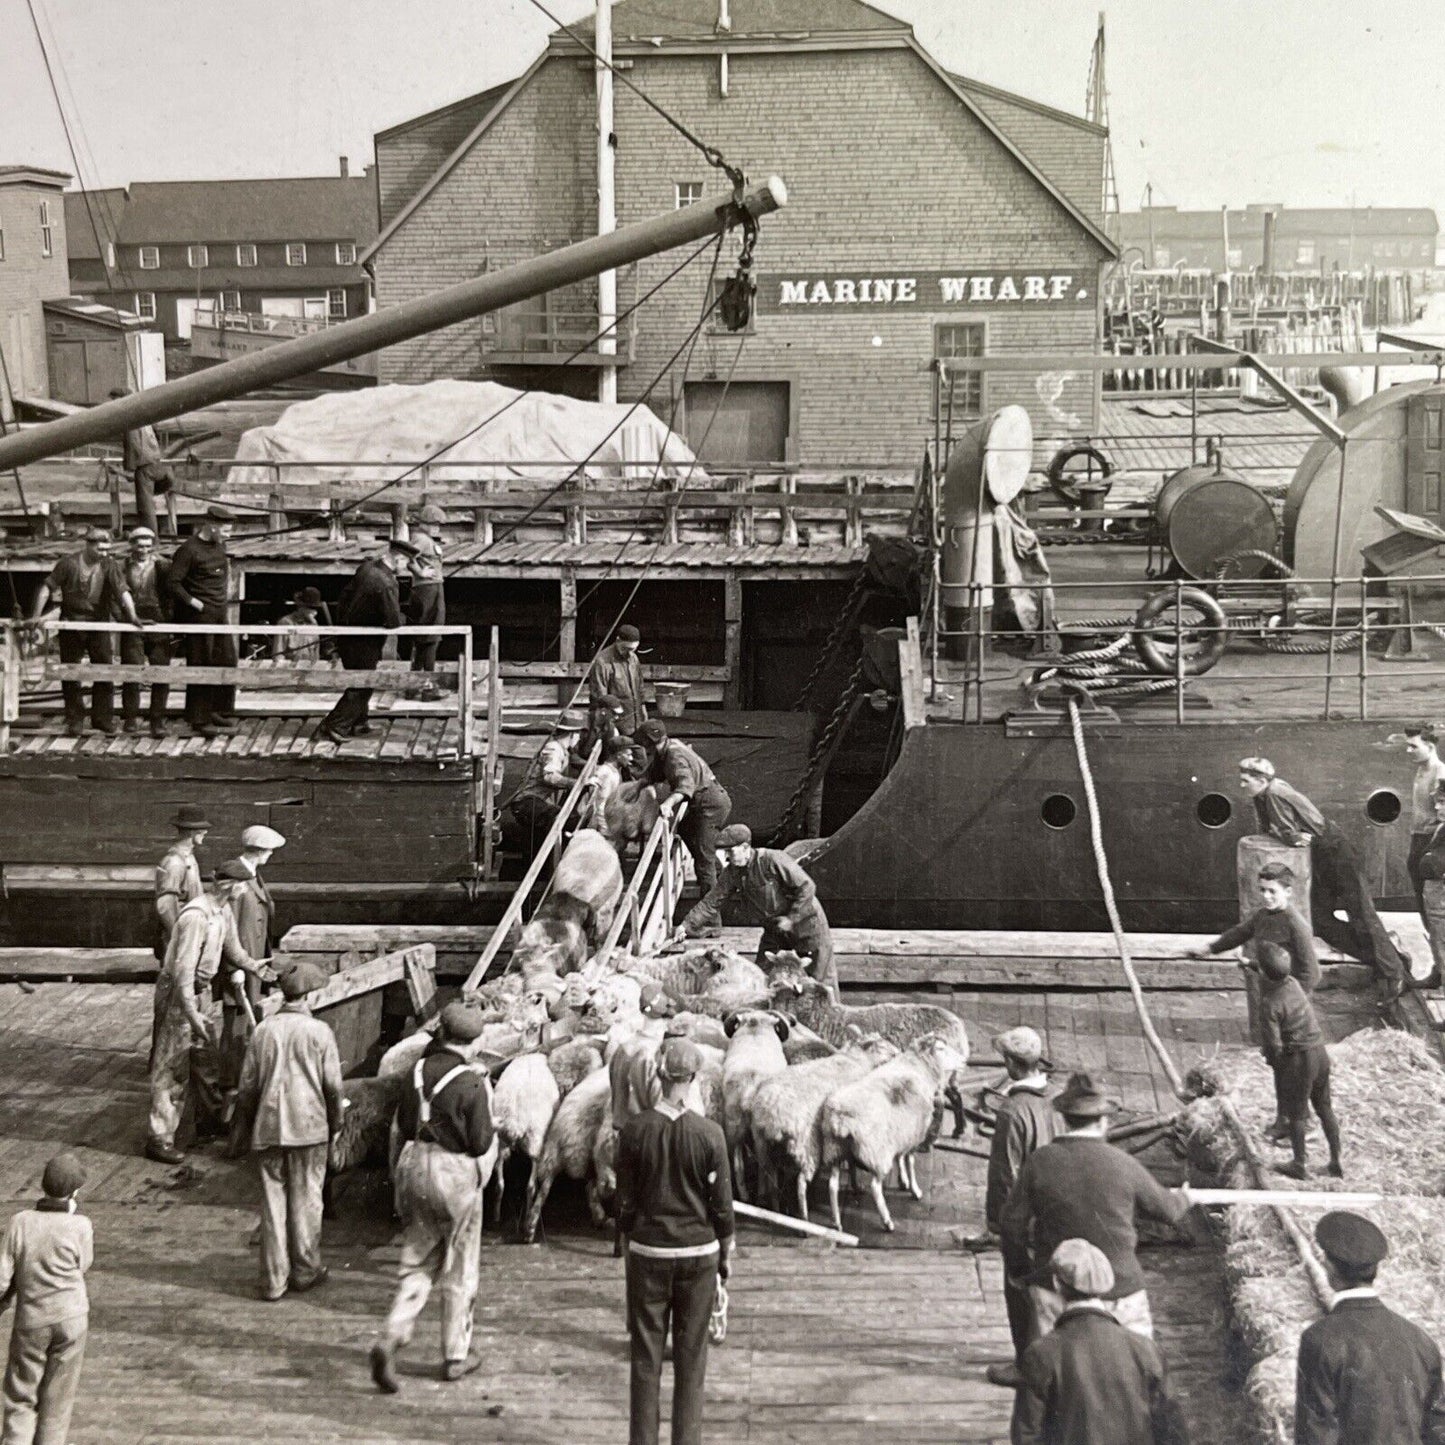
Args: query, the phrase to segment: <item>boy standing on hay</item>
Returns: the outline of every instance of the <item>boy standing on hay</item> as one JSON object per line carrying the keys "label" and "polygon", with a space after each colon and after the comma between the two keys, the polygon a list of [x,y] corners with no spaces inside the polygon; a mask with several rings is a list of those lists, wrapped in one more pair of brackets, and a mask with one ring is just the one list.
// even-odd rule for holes
{"label": "boy standing on hay", "polygon": [[1330,1150],[1329,1175],[1343,1177],[1340,1155],[1340,1134],[1330,1094],[1330,1061],[1318,1020],[1306,994],[1292,975],[1290,954],[1280,945],[1265,943],[1258,948],[1261,979],[1260,1024],[1264,1057],[1274,1073],[1278,1113],[1286,1122],[1293,1151],[1293,1161],[1276,1167],[1278,1172],[1299,1180],[1306,1179],[1306,1138],[1310,1106],[1319,1118]]}

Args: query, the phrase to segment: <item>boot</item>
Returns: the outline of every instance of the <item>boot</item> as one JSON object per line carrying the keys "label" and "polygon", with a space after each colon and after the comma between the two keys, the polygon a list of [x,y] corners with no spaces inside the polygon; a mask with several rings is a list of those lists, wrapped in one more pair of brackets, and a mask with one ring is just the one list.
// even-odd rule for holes
{"label": "boot", "polygon": [[399,1382],[394,1370],[395,1358],[395,1345],[389,1342],[375,1344],[370,1351],[370,1366],[372,1378],[378,1390],[384,1393],[395,1394],[399,1389]]}
{"label": "boot", "polygon": [[186,1156],[172,1143],[156,1139],[149,1139],[145,1146],[145,1157],[159,1163],[173,1166],[183,1164]]}
{"label": "boot", "polygon": [[452,1382],[460,1379],[478,1370],[483,1363],[480,1354],[472,1352],[463,1360],[446,1360],[443,1365],[441,1378],[445,1381]]}

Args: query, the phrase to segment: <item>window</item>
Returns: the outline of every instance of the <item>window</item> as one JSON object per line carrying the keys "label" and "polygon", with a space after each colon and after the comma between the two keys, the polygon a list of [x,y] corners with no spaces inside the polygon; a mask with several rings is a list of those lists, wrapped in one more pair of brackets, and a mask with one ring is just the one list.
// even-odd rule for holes
{"label": "window", "polygon": [[330,288],[327,294],[327,317],[331,320],[344,320],[347,316],[347,294],[345,288]]}
{"label": "window", "polygon": [[[940,406],[946,409],[951,405],[954,420],[978,419],[983,415],[983,373],[959,371],[944,379],[940,392]],[[949,323],[936,325],[934,354],[937,359],[980,357],[986,352],[986,326],[981,323]]]}
{"label": "window", "polygon": [[286,266],[304,266],[307,262],[306,243],[286,243]]}
{"label": "window", "polygon": [[135,294],[133,310],[135,314],[145,320],[156,320],[156,302],[155,293],[148,292]]}
{"label": "window", "polygon": [[242,310],[241,294],[238,290],[222,291],[221,298],[223,311],[238,312]]}
{"label": "window", "polygon": [[1298,242],[1296,257],[1296,263],[1303,265],[1314,265],[1316,257],[1316,248],[1313,240],[1302,240]]}
{"label": "window", "polygon": [[257,249],[255,244],[246,243],[236,245],[236,263],[238,267],[250,268],[257,266]]}
{"label": "window", "polygon": [[208,247],[204,245],[187,245],[187,265],[194,269],[205,268],[209,265]]}
{"label": "window", "polygon": [[51,222],[50,205],[48,201],[40,201],[39,206],[39,213],[41,236],[41,251],[42,257],[48,258],[53,255],[53,231]]}
{"label": "window", "polygon": [[153,245],[149,246],[138,246],[138,259],[140,269],[159,269],[160,264],[158,247]]}
{"label": "window", "polygon": [[335,248],[335,256],[336,264],[346,266],[356,264],[356,248],[353,242],[337,242]]}
{"label": "window", "polygon": [[702,201],[704,186],[702,181],[683,181],[675,183],[675,205],[678,210]]}

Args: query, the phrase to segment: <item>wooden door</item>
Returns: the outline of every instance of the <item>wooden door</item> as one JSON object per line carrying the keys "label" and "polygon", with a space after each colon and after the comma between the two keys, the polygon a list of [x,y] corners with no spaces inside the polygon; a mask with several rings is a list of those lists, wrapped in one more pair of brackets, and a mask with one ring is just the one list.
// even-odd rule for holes
{"label": "wooden door", "polygon": [[78,339],[55,339],[50,342],[51,395],[54,399],[80,405],[90,403],[87,383],[86,342]]}
{"label": "wooden door", "polygon": [[1405,510],[1440,524],[1445,523],[1445,490],[1442,486],[1442,475],[1445,471],[1445,437],[1441,434],[1445,421],[1445,392],[1434,390],[1409,397],[1407,403],[1406,491]]}
{"label": "wooden door", "polygon": [[721,382],[687,382],[685,394],[685,428],[688,442],[706,466],[759,465],[786,462],[790,427],[790,386],[788,382],[753,381],[736,382],[727,387]]}

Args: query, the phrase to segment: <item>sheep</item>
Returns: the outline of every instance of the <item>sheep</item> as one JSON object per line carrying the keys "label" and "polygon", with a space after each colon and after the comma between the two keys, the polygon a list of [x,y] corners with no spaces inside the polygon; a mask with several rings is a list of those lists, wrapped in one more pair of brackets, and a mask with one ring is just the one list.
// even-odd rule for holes
{"label": "sheep", "polygon": [[789,1034],[789,1025],[777,1012],[747,1009],[724,1020],[729,1043],[722,1070],[723,1126],[732,1167],[735,1193],[746,1201],[744,1143],[749,1139],[750,1127],[748,1110],[754,1093],[764,1078],[788,1068],[782,1046]]}
{"label": "sheep", "polygon": [[549,1125],[561,1099],[561,1090],[545,1056],[534,1052],[512,1060],[503,1070],[493,1091],[493,1122],[499,1142],[499,1149],[495,1170],[494,1217],[500,1221],[505,1190],[504,1170],[511,1155],[517,1149],[535,1163],[541,1152]]}
{"label": "sheep", "polygon": [[323,1209],[328,1218],[334,1215],[335,1189],[338,1181],[363,1168],[385,1168],[389,1172],[394,1165],[397,1146],[392,1143],[392,1124],[405,1087],[405,1076],[394,1074],[388,1077],[343,1079],[343,1097],[346,1104],[340,1128],[330,1142],[325,1180],[323,1186]]}
{"label": "sheep", "polygon": [[791,1175],[795,1178],[798,1216],[808,1220],[807,1190],[819,1167],[818,1121],[825,1101],[835,1090],[862,1077],[898,1053],[896,1046],[876,1035],[858,1035],[844,1049],[827,1057],[789,1067],[786,1071],[761,1080],[750,1104],[751,1144],[762,1174],[780,1181]]}
{"label": "sheep", "polygon": [[568,1095],[585,1077],[604,1066],[603,1049],[600,1040],[590,1037],[569,1039],[546,1054],[549,1069],[557,1083],[560,1099]]}
{"label": "sheep", "polygon": [[[546,995],[534,990],[518,996],[506,1009],[504,1016],[486,1023],[481,1036],[481,1055],[499,1058],[514,1057],[540,1042],[541,1031],[548,1019]],[[439,1021],[434,1017],[387,1050],[378,1065],[378,1078],[397,1074],[410,1074],[416,1063],[435,1039]]]}
{"label": "sheep", "polygon": [[620,850],[630,844],[642,845],[651,833],[660,815],[658,791],[655,786],[625,778],[617,760],[609,759],[594,770],[590,795],[581,812],[581,826],[595,830]]}
{"label": "sheep", "polygon": [[838,1187],[843,1162],[870,1172],[870,1191],[883,1228],[891,1233],[895,1227],[884,1196],[884,1182],[895,1165],[914,1198],[922,1198],[912,1154],[927,1140],[934,1124],[936,1096],[949,1076],[966,1066],[966,1058],[949,1035],[931,1032],[864,1076],[835,1090],[825,1099],[818,1117],[818,1162],[828,1170],[830,1208],[835,1229],[842,1229]]}
{"label": "sheep", "polygon": [[587,961],[590,948],[598,947],[608,930],[623,889],[621,866],[612,844],[595,829],[579,829],[572,837],[555,868],[550,890],[521,932],[510,965],[519,971],[529,988],[550,977],[554,979],[581,968]]}
{"label": "sheep", "polygon": [[813,1062],[831,1057],[839,1051],[835,1047],[798,1021],[791,1014],[783,1013],[790,1026],[789,1036],[784,1045],[784,1052],[790,1066]]}
{"label": "sheep", "polygon": [[701,979],[701,988],[687,988],[688,975],[681,972],[676,976],[657,980],[680,1009],[724,1019],[731,1014],[767,1006],[769,992],[767,975],[755,964],[725,949],[713,948],[703,952],[703,966],[692,976]]}
{"label": "sheep", "polygon": [[[859,1006],[833,1003],[825,986],[793,964],[782,964],[770,974],[771,996],[775,1007],[781,1007],[795,1014],[798,1021],[838,1048],[847,1041],[850,1026],[864,1033],[876,1033],[903,1049],[930,1033],[941,1033],[963,1057],[958,1070],[965,1068],[970,1053],[966,1028],[958,1016],[940,1006],[920,1003],[882,1003]],[[955,1119],[954,1137],[962,1136],[967,1126],[961,1084],[956,1078],[946,1080],[943,1093]]]}
{"label": "sheep", "polygon": [[559,1103],[546,1132],[541,1151],[534,1161],[521,1228],[522,1241],[533,1243],[543,1207],[558,1173],[586,1182],[588,1204],[593,1220],[599,1227],[607,1222],[592,1162],[601,1123],[610,1124],[610,1086],[607,1071],[599,1069],[581,1080]]}

